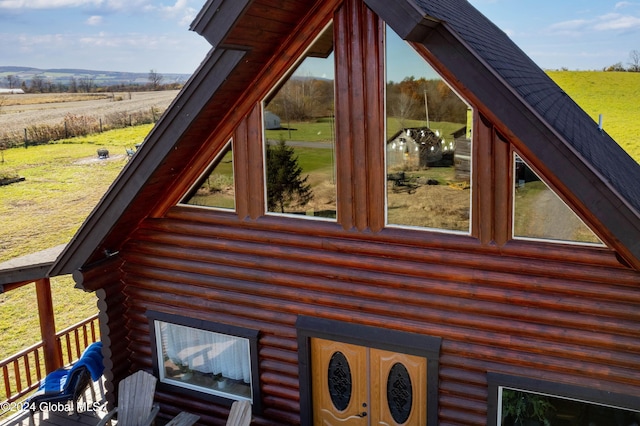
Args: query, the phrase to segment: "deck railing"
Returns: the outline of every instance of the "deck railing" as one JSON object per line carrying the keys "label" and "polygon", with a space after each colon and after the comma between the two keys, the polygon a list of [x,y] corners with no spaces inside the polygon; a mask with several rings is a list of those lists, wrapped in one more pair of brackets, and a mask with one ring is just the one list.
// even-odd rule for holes
{"label": "deck railing", "polygon": [[98,316],[97,314],[84,320],[61,331],[56,334],[56,339],[60,349],[60,353],[62,358],[60,364],[67,365],[80,358],[83,351],[92,343],[98,340]]}
{"label": "deck railing", "polygon": [[[40,342],[0,362],[0,417],[9,412],[15,408],[15,402],[20,400],[38,387],[40,382],[47,375],[44,359],[44,343]],[[99,339],[98,324],[98,314],[56,333],[56,341],[60,350],[60,365],[67,365],[79,359],[85,348]]]}

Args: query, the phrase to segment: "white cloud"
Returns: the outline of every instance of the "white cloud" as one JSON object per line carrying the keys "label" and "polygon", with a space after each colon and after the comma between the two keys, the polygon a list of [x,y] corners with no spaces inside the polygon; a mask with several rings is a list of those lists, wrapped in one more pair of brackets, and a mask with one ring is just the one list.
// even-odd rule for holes
{"label": "white cloud", "polygon": [[[592,19],[579,19],[563,21],[550,25],[547,29],[550,33],[578,36],[585,35],[586,33],[601,32],[640,30],[640,16],[634,16],[634,14],[626,14],[611,12]],[[615,8],[621,8],[632,3],[629,2],[619,2]]]}
{"label": "white cloud", "polygon": [[635,2],[629,1],[620,1],[615,4],[614,9],[616,11],[621,9],[634,8],[640,8],[640,2],[636,1]]}
{"label": "white cloud", "polygon": [[103,21],[103,16],[93,15],[86,20],[87,25],[93,26],[97,26],[101,24]]}
{"label": "white cloud", "polygon": [[197,10],[189,6],[189,0],[176,0],[175,4],[167,6],[163,5],[157,6],[149,5],[149,9],[160,13],[165,19],[170,20],[177,19],[179,25],[184,26],[190,24],[197,14]]}
{"label": "white cloud", "polygon": [[92,6],[98,6],[103,3],[103,0],[0,0],[0,9],[53,9],[67,7]]}
{"label": "white cloud", "polygon": [[574,19],[576,20],[571,20],[555,23],[548,27],[551,31],[555,32],[559,32],[576,31],[584,28],[589,25],[589,21],[582,19]]}
{"label": "white cloud", "polygon": [[601,16],[599,21],[593,27],[594,29],[599,31],[618,30],[640,29],[640,17],[612,13]]}

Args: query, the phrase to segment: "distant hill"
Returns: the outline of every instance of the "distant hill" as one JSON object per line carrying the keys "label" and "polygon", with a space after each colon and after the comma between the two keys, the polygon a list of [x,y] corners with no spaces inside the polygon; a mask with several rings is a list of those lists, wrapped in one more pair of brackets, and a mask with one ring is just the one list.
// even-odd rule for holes
{"label": "distant hill", "polygon": [[[28,83],[36,75],[40,76],[54,84],[68,84],[72,77],[77,80],[91,78],[96,86],[104,86],[124,84],[145,84],[149,82],[149,73],[120,72],[112,71],[102,71],[79,69],[41,69],[28,67],[12,66],[0,66],[0,87],[7,87],[7,83],[6,76],[10,75],[17,76],[20,80]],[[163,77],[162,84],[177,83],[183,83],[187,81],[191,74],[163,73],[157,70],[155,71]]]}

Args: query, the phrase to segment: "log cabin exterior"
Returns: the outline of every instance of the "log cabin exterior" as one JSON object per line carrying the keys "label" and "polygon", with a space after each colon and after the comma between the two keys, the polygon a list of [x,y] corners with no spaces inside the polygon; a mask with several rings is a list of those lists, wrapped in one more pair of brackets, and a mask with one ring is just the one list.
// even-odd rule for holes
{"label": "log cabin exterior", "polygon": [[[191,27],[214,47],[52,268],[51,274],[73,273],[79,288],[98,293],[109,402],[114,403],[118,381],[140,368],[155,373],[160,379],[155,399],[166,417],[185,409],[201,416],[201,424],[223,424],[233,399],[248,398],[253,402],[253,425],[318,424],[322,419],[346,417],[349,424],[497,425],[505,386],[634,412],[640,402],[640,167],[528,58],[505,35],[464,0],[327,0],[321,1],[209,0]],[[412,47],[471,108],[472,137],[467,228],[450,230],[390,223],[385,163],[385,34],[392,31]],[[335,64],[335,216],[329,219],[270,212],[266,200],[263,102],[305,53],[329,32]],[[237,395],[218,384],[210,394],[197,386],[180,386],[163,363],[169,359],[163,325],[178,333],[188,329],[232,337],[223,344],[247,343],[245,387]],[[598,239],[599,243],[559,242],[552,238],[517,238],[514,234],[515,160],[525,162]],[[234,201],[232,208],[205,208],[184,203],[185,197],[232,141]],[[402,394],[389,384],[391,376],[411,390]],[[347,378],[332,383],[332,374]],[[330,386],[343,392],[325,393]]]}

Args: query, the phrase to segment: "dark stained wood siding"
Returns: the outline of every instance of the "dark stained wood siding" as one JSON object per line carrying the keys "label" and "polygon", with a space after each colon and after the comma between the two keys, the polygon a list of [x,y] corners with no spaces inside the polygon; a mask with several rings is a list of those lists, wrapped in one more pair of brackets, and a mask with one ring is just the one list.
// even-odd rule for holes
{"label": "dark stained wood siding", "polygon": [[384,211],[385,195],[381,190],[384,186],[384,138],[385,119],[384,114],[384,23],[361,2],[348,1],[337,11],[335,20],[336,96],[335,108],[340,117],[336,121],[336,142],[338,205],[338,219],[346,229],[355,228],[361,231],[368,228],[378,232],[384,225]]}
{"label": "dark stained wood siding", "polygon": [[[640,396],[635,368],[640,360],[640,294],[636,291],[640,278],[637,273],[612,266],[608,255],[603,255],[601,263],[539,259],[507,254],[502,256],[442,247],[426,232],[422,244],[403,244],[400,230],[390,238],[352,235],[346,239],[339,227],[330,224],[302,225],[298,232],[289,220],[270,218],[249,224],[225,215],[185,208],[173,208],[166,219],[148,220],[122,252],[130,343],[128,348],[136,368],[151,368],[148,329],[144,312],[150,309],[260,330],[260,367],[264,412],[258,424],[296,423],[290,412],[299,404],[295,320],[300,314],[443,337],[440,364],[440,424],[485,424],[487,410],[487,371],[545,379]],[[173,395],[160,396],[168,405],[196,411],[198,407]]]}

